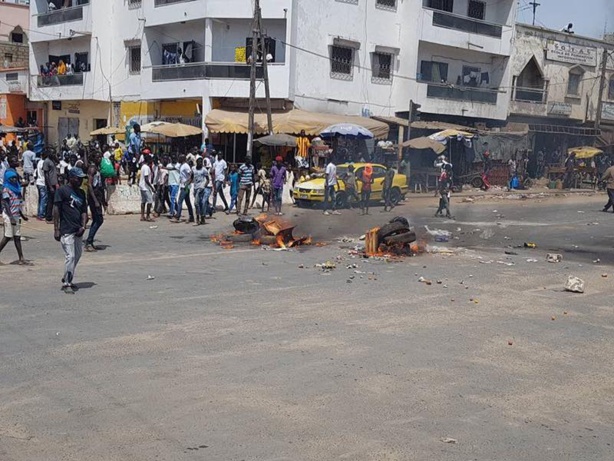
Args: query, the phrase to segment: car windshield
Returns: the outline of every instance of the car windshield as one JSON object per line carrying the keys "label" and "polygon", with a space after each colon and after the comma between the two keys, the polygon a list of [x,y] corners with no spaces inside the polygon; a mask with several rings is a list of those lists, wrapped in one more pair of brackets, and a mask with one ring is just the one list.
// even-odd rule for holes
{"label": "car windshield", "polygon": [[348,171],[348,167],[344,166],[338,166],[337,169],[337,176],[340,177],[344,176]]}

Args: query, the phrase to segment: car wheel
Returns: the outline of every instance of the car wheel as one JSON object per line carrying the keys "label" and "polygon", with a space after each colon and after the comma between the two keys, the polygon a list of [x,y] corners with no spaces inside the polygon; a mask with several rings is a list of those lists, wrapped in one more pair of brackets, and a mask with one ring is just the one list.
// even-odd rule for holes
{"label": "car wheel", "polygon": [[396,188],[394,188],[391,192],[391,194],[390,199],[393,206],[396,206],[401,202],[402,196],[400,189]]}
{"label": "car wheel", "polygon": [[338,192],[336,195],[335,200],[335,204],[337,209],[341,209],[349,207],[348,206],[348,198],[346,193],[344,192]]}
{"label": "car wheel", "polygon": [[481,177],[476,177],[471,180],[471,186],[475,188],[481,189],[484,185],[484,183]]}

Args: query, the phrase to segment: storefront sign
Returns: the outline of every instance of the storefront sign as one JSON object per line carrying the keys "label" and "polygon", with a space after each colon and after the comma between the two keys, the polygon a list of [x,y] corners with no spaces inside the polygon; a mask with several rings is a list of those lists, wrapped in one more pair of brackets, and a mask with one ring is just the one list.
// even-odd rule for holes
{"label": "storefront sign", "polygon": [[78,104],[74,103],[68,105],[67,112],[71,114],[80,114],[80,109]]}
{"label": "storefront sign", "polygon": [[548,105],[548,114],[553,115],[560,115],[567,116],[571,115],[572,109],[572,105],[568,103],[558,102],[549,102]]}
{"label": "storefront sign", "polygon": [[602,114],[602,118],[603,120],[614,121],[614,103],[604,103],[603,105]]}
{"label": "storefront sign", "polygon": [[549,60],[574,64],[584,65],[593,67],[597,65],[597,49],[593,47],[580,46],[564,42],[554,41],[549,41],[547,47],[547,52],[546,56]]}

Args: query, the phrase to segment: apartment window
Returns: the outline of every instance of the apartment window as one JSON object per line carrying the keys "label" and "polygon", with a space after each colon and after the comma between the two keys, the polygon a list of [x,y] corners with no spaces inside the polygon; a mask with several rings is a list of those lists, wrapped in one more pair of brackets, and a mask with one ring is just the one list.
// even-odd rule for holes
{"label": "apartment window", "polygon": [[374,52],[372,60],[372,74],[373,80],[380,81],[392,81],[392,71],[393,55],[388,53]]}
{"label": "apartment window", "polygon": [[11,82],[18,81],[19,77],[18,73],[6,73],[5,76],[7,82]]}
{"label": "apartment window", "polygon": [[129,8],[133,8],[140,7],[142,3],[142,0],[128,0],[128,4]]}
{"label": "apartment window", "polygon": [[567,91],[567,95],[572,96],[580,96],[580,85],[584,73],[580,68],[576,68],[569,71],[569,75]]}
{"label": "apartment window", "polygon": [[469,0],[468,13],[469,17],[481,20],[485,20],[485,12],[486,6],[483,1],[473,0]]}
{"label": "apartment window", "polygon": [[91,68],[89,61],[89,52],[81,52],[79,53],[75,53],[75,62],[74,67],[76,72],[89,72]]}
{"label": "apartment window", "polygon": [[141,70],[141,48],[140,44],[138,45],[128,47],[129,69],[130,74],[140,74]]}
{"label": "apartment window", "polygon": [[452,13],[453,11],[454,4],[454,0],[429,0],[428,6],[433,9],[444,11]]}
{"label": "apartment window", "polygon": [[609,82],[608,91],[608,99],[610,100],[614,100],[614,75],[610,78]]}
{"label": "apartment window", "polygon": [[7,63],[12,63],[13,61],[13,54],[11,53],[5,53],[4,56],[4,62]]}
{"label": "apartment window", "polygon": [[396,9],[396,4],[397,0],[376,0],[376,6],[381,8],[388,9],[392,9],[392,10]]}
{"label": "apartment window", "polygon": [[334,45],[331,48],[331,76],[338,78],[351,78],[353,74],[354,52],[354,48],[342,46]]}
{"label": "apartment window", "polygon": [[419,76],[419,80],[441,83],[446,83],[448,78],[448,64],[446,63],[431,61],[421,61],[421,72]]}
{"label": "apartment window", "polygon": [[10,37],[10,41],[14,43],[23,43],[24,41],[24,34],[22,33],[12,32]]}

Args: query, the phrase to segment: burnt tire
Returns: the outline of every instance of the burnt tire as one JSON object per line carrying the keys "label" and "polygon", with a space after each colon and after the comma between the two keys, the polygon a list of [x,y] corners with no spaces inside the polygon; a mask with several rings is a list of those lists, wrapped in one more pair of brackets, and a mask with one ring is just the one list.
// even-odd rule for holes
{"label": "burnt tire", "polygon": [[480,189],[484,186],[484,182],[481,177],[476,177],[472,179],[470,184],[471,184],[472,187]]}
{"label": "burnt tire", "polygon": [[405,226],[409,228],[410,226],[409,222],[406,218],[401,216],[397,216],[389,221],[391,223],[399,222],[400,223],[404,224]]}
{"label": "burnt tire", "polygon": [[344,209],[349,207],[348,198],[347,194],[344,192],[337,192],[335,195],[335,205],[336,209]]}
{"label": "burnt tire", "polygon": [[385,238],[384,243],[389,246],[397,245],[402,244],[409,244],[415,242],[417,238],[415,232],[408,231],[404,233],[391,236]]}
{"label": "burnt tire", "polygon": [[390,193],[390,200],[393,206],[396,206],[401,202],[402,198],[402,194],[400,189],[398,188],[394,188]]}
{"label": "burnt tire", "polygon": [[388,237],[409,232],[409,228],[404,223],[400,222],[394,222],[385,225],[380,228],[377,233],[378,241],[381,242],[387,237]]}

